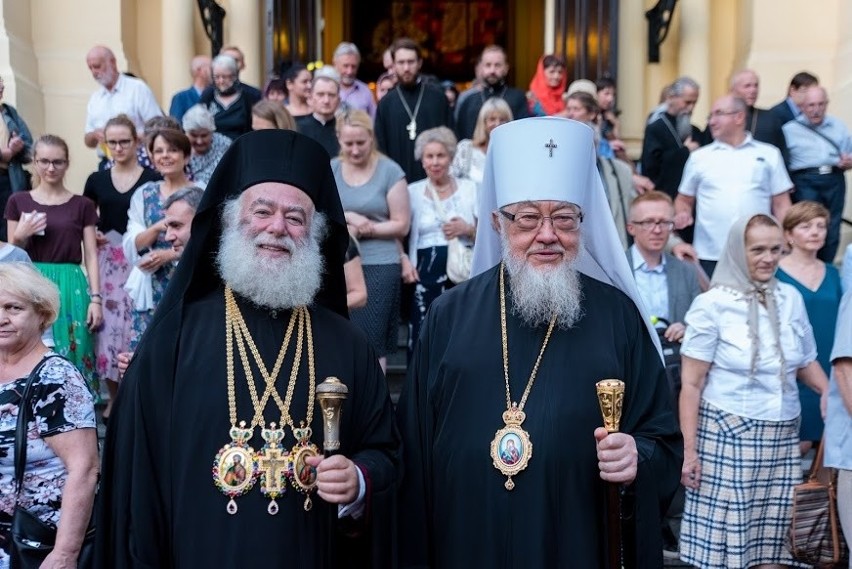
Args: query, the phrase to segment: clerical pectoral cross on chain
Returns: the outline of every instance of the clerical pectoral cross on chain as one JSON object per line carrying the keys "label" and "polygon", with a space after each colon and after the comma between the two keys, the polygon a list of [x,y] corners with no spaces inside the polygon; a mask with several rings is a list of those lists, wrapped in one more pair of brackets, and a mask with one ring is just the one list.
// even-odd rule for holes
{"label": "clerical pectoral cross on chain", "polygon": [[286,453],[282,454],[283,448],[265,448],[257,457],[258,470],[265,476],[265,486],[267,493],[275,493],[280,494],[284,491],[286,482],[283,475],[288,463],[288,457]]}
{"label": "clerical pectoral cross on chain", "polygon": [[406,126],[406,130],[408,131],[409,137],[412,141],[416,139],[417,132],[417,126],[416,122],[413,118],[410,123]]}

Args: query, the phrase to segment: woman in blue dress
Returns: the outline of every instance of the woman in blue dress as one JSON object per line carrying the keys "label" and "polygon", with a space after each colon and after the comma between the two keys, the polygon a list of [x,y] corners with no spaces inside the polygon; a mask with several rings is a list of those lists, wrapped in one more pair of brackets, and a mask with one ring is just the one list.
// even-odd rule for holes
{"label": "woman in blue dress", "polygon": [[[817,347],[817,359],[826,374],[830,373],[830,354],[834,341],[836,320],[842,295],[841,281],[838,270],[834,266],[821,261],[816,255],[825,243],[830,212],[823,206],[813,201],[802,201],[792,206],[784,218],[783,226],[790,251],[780,262],[777,274],[778,280],[793,285],[803,296],[807,313],[813,329]],[[821,440],[824,426],[819,404],[819,396],[799,381],[799,390],[802,409],[800,433],[800,444],[803,454]]]}

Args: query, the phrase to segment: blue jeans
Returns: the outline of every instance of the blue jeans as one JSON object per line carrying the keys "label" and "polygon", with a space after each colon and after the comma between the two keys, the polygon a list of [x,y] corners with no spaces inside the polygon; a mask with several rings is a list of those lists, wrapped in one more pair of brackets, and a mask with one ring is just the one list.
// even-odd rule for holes
{"label": "blue jeans", "polygon": [[827,236],[825,244],[819,252],[818,257],[825,262],[832,263],[839,247],[841,222],[845,199],[846,188],[844,175],[840,172],[833,172],[828,174],[808,173],[793,174],[792,179],[795,185],[795,191],[793,195],[793,201],[798,202],[807,200],[819,203],[826,207],[830,213]]}

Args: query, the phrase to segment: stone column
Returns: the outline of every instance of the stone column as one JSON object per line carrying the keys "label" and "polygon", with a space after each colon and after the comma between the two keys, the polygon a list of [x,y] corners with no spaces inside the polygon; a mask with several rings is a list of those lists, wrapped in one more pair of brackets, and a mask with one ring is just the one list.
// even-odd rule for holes
{"label": "stone column", "polygon": [[232,0],[227,8],[227,14],[225,20],[225,45],[235,45],[241,49],[244,54],[246,67],[241,74],[241,81],[261,88],[264,75],[261,45],[263,28],[261,4],[262,0]]}
{"label": "stone column", "polygon": [[168,16],[162,18],[162,81],[159,99],[167,113],[173,95],[177,92],[186,88],[191,83],[190,66],[191,60],[194,56],[194,37],[193,32],[194,18],[198,17],[197,10],[197,3],[193,0],[161,0],[162,14]]}
{"label": "stone column", "polygon": [[681,0],[678,9],[680,13],[680,27],[678,51],[680,55],[678,63],[678,76],[686,75],[697,81],[701,88],[700,96],[693,114],[694,118],[693,124],[703,124],[712,102],[712,96],[710,88],[711,75],[710,70],[711,36],[710,31],[711,13],[710,0]]}

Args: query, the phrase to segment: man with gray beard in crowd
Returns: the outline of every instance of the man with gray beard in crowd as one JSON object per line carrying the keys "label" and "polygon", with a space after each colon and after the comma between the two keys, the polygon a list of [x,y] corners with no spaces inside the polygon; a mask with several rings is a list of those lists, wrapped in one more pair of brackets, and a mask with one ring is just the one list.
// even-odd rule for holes
{"label": "man with gray beard in crowd", "polygon": [[[632,494],[624,503],[623,546],[626,567],[661,567],[660,515],[677,487],[683,446],[673,413],[655,332],[646,323],[634,280],[621,246],[596,167],[593,131],[586,125],[559,117],[519,119],[492,131],[480,201],[478,230],[473,261],[473,278],[443,294],[430,307],[397,412],[403,441],[404,475],[401,486],[401,567],[572,567],[590,569],[606,565],[607,529],[605,499],[608,483],[623,484]],[[618,378],[626,382],[620,433],[606,434],[594,385],[604,378]]]}
{"label": "man with gray beard in crowd", "polygon": [[[99,498],[98,563],[99,568],[240,566],[301,567],[389,567],[398,444],[387,387],[375,356],[365,337],[347,319],[343,258],[349,241],[345,219],[325,150],[316,142],[293,131],[265,130],[245,134],[229,148],[213,174],[193,222],[192,234],[173,278],[123,380],[112,414],[106,441]],[[315,404],[317,382],[334,376],[349,388],[340,426],[339,454],[323,458],[323,415]]]}
{"label": "man with gray beard in crowd", "polygon": [[685,164],[691,152],[700,147],[701,131],[691,123],[691,116],[699,96],[699,84],[689,77],[680,77],[670,86],[666,100],[666,110],[658,119],[647,126],[644,137],[641,164],[642,173],[653,181],[657,190],[667,193],[673,200],[676,196]]}

